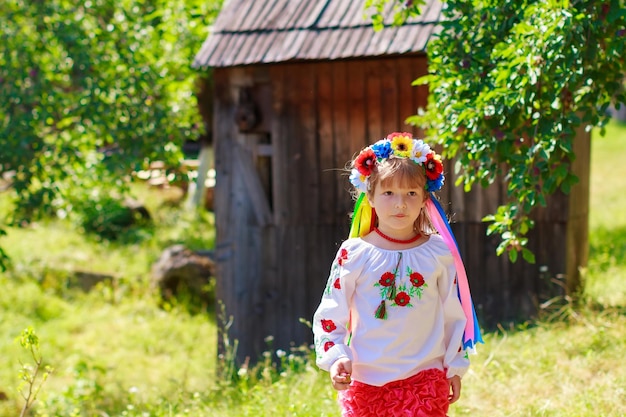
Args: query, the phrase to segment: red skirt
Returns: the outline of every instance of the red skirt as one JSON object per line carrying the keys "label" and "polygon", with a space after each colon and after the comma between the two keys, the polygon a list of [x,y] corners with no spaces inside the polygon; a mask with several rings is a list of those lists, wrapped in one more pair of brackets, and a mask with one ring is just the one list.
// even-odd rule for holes
{"label": "red skirt", "polygon": [[354,380],[347,390],[339,392],[339,400],[342,410],[342,417],[446,417],[449,406],[449,384],[444,371],[436,369],[427,369],[405,380],[393,381],[380,387],[369,385]]}

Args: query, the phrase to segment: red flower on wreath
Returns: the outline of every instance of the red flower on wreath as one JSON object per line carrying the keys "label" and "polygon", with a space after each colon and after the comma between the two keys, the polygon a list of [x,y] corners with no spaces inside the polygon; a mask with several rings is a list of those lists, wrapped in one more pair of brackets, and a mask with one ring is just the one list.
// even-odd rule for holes
{"label": "red flower on wreath", "polygon": [[410,274],[410,280],[411,284],[415,287],[421,287],[425,282],[423,275],[417,272],[414,272]]}
{"label": "red flower on wreath", "polygon": [[397,305],[400,306],[406,306],[410,301],[410,295],[405,292],[401,292],[396,295],[396,296],[394,300]]}
{"label": "red flower on wreath", "polygon": [[333,343],[335,342],[329,341],[325,343],[323,347],[324,351],[326,352],[332,347],[336,344]]}
{"label": "red flower on wreath", "polygon": [[337,258],[337,261],[340,266],[343,266],[344,262],[348,260],[348,251],[344,248],[342,249],[341,249],[340,253]]}
{"label": "red flower on wreath", "polygon": [[385,272],[381,277],[379,281],[379,284],[384,287],[388,287],[394,284],[395,280],[395,274],[394,274],[390,272]]}
{"label": "red flower on wreath", "polygon": [[355,160],[355,167],[361,175],[366,176],[366,177],[370,176],[376,165],[377,161],[376,155],[372,149],[366,148],[359,154]]}
{"label": "red flower on wreath", "polygon": [[321,322],[322,327],[324,330],[325,331],[329,333],[335,330],[336,328],[336,326],[332,320],[326,320],[322,319]]}
{"label": "red flower on wreath", "polygon": [[333,286],[337,289],[341,289],[340,280],[338,277],[334,282]]}
{"label": "red flower on wreath", "polygon": [[412,133],[406,132],[394,132],[387,135],[387,139],[391,141],[396,137],[406,137],[410,139],[412,139]]}
{"label": "red flower on wreath", "polygon": [[441,175],[443,171],[443,165],[440,156],[433,152],[432,152],[427,155],[427,159],[425,165],[425,169],[427,177],[431,180],[437,180]]}

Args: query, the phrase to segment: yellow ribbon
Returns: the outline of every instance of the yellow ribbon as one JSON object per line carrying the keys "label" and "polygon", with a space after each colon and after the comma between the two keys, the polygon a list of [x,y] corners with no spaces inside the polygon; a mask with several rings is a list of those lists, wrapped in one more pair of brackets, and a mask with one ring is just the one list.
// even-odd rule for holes
{"label": "yellow ribbon", "polygon": [[372,229],[373,210],[364,192],[361,192],[355,204],[349,236],[349,238],[360,237],[364,236],[369,233]]}

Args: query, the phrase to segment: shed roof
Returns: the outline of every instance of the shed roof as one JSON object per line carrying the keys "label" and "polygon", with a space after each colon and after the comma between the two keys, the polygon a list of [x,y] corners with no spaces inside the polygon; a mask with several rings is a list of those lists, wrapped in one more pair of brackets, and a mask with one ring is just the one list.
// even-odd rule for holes
{"label": "shed roof", "polygon": [[[439,20],[442,6],[439,0],[427,0],[421,14],[398,27],[388,26],[377,32],[373,30],[371,20],[366,15],[363,0],[227,0],[210,33],[194,60],[193,67],[223,67],[264,63],[274,63],[295,60],[327,60],[400,54],[423,51]],[[387,2],[388,8],[384,13],[387,23],[391,21],[393,14],[391,7],[394,2]]]}

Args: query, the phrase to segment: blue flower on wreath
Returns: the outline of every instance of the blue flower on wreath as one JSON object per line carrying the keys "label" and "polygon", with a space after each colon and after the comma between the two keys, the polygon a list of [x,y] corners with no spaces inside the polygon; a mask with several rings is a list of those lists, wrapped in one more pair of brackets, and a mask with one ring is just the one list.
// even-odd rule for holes
{"label": "blue flower on wreath", "polygon": [[374,152],[379,160],[388,158],[393,152],[390,140],[382,139],[372,145],[371,144],[371,148]]}
{"label": "blue flower on wreath", "polygon": [[443,174],[438,177],[438,178],[434,180],[428,179],[426,183],[426,191],[429,192],[437,191],[441,189],[444,183],[445,178]]}

